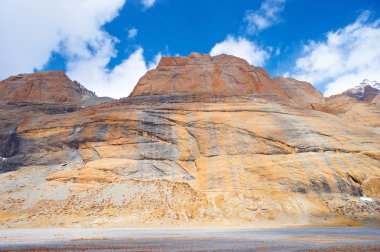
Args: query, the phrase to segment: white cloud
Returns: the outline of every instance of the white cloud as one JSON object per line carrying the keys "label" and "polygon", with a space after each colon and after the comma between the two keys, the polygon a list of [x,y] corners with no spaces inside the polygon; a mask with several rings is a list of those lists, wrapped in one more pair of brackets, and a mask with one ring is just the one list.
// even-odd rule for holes
{"label": "white cloud", "polygon": [[143,3],[144,8],[148,9],[149,8],[153,6],[155,4],[156,0],[141,0],[142,5]]}
{"label": "white cloud", "polygon": [[143,51],[140,47],[130,56],[112,69],[107,69],[107,65],[112,57],[116,57],[115,43],[119,42],[117,38],[113,37],[104,30],[102,26],[116,17],[126,0],[114,0],[100,1],[84,0],[80,1],[72,0],[41,0],[37,1],[21,0],[0,0],[0,32],[1,36],[0,43],[0,79],[20,73],[31,73],[34,69],[42,70],[49,61],[53,52],[58,53],[64,58],[67,65],[68,75],[81,83],[101,96],[111,96],[116,98],[128,95],[137,81],[145,72],[148,68],[143,56]]}
{"label": "white cloud", "polygon": [[160,59],[162,58],[162,54],[159,52],[160,53],[156,54],[152,61],[148,63],[148,70],[156,68],[159,63]]}
{"label": "white cloud", "polygon": [[[89,58],[71,62],[68,66],[68,74],[70,78],[78,80],[85,80],[90,86],[94,87],[93,90],[98,94],[115,98],[125,97],[129,95],[138,81],[146,72],[148,70],[156,67],[161,57],[161,53],[157,54],[153,61],[146,64],[143,54],[143,49],[140,47],[126,59],[116,66],[111,70],[105,70],[108,63],[107,57],[104,57],[102,49],[95,55]],[[107,54],[108,49],[107,48],[103,51]]]}
{"label": "white cloud", "polygon": [[3,78],[12,74],[16,74],[22,72],[30,72],[34,69],[41,69],[48,61],[53,50],[57,52],[62,50],[74,57],[80,57],[85,56],[90,53],[87,48],[87,45],[97,47],[105,41],[110,39],[108,35],[100,29],[103,24],[111,20],[117,15],[118,11],[124,4],[124,0],[119,0],[101,1],[95,4],[91,1],[59,0],[53,2],[49,0],[32,1],[24,0],[2,0],[0,3],[0,31],[1,35],[0,44],[0,61],[1,77]]}
{"label": "white cloud", "polygon": [[223,41],[214,45],[209,54],[212,56],[223,54],[227,54],[242,58],[246,60],[249,64],[259,66],[263,66],[265,62],[269,57],[269,52],[264,49],[260,47],[252,41],[250,41],[245,38],[240,37],[236,38],[230,35],[228,35],[226,39]]}
{"label": "white cloud", "polygon": [[380,48],[379,44],[380,38],[380,19],[371,22],[369,21],[370,13],[365,10],[354,23],[335,31],[328,32],[324,41],[310,41],[304,48],[303,56],[299,57],[296,61],[295,70],[294,68],[292,74],[295,78],[308,81],[318,85],[325,85],[325,95],[327,96],[340,93],[352,87],[357,85],[364,79],[380,80]]}
{"label": "white cloud", "polygon": [[133,27],[128,30],[128,34],[127,39],[129,40],[133,39],[137,36],[138,32],[138,30],[134,27]]}
{"label": "white cloud", "polygon": [[247,32],[250,34],[256,34],[263,30],[268,28],[273,25],[279,22],[280,20],[279,14],[284,10],[285,0],[264,0],[261,4],[260,8],[255,11],[248,11],[245,17],[245,21],[248,23],[247,28]]}

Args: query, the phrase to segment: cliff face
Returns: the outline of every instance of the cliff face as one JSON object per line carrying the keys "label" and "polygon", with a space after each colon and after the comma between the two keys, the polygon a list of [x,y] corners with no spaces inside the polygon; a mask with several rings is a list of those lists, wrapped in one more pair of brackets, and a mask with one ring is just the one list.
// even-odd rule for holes
{"label": "cliff face", "polygon": [[[129,98],[92,106],[69,113],[28,115],[16,122],[7,139],[8,154],[0,160],[1,169],[0,182],[0,227],[66,227],[199,226],[242,226],[312,224],[356,225],[379,220],[380,135],[366,127],[331,114],[305,108],[305,101],[292,96],[300,91],[318,100],[322,96],[310,86],[290,79],[272,79],[261,69],[250,66],[240,59],[228,56],[211,57],[194,54],[189,57],[164,58],[156,69],[149,72],[142,78]],[[362,201],[361,196],[372,197],[372,201]]]}
{"label": "cliff face", "polygon": [[202,55],[197,53],[193,53],[188,57],[166,57],[162,58],[158,65],[157,69],[149,71],[137,84],[131,96],[140,96],[170,94],[199,94],[222,95],[237,95],[251,93],[264,93],[281,94],[281,89],[271,81],[270,77],[263,69],[253,67],[244,60],[236,57],[223,55],[215,57],[211,57],[208,55]]}
{"label": "cliff face", "polygon": [[144,76],[139,81],[132,93],[131,97],[163,95],[188,95],[206,98],[228,96],[239,96],[249,94],[259,94],[275,96],[275,100],[294,105],[304,105],[313,102],[318,102],[323,100],[323,95],[321,94],[308,83],[280,77],[276,78],[272,80],[268,74],[263,68],[251,66],[244,60],[233,56],[223,55],[213,57],[197,53],[193,53],[186,57],[163,57],[156,69],[150,71]]}

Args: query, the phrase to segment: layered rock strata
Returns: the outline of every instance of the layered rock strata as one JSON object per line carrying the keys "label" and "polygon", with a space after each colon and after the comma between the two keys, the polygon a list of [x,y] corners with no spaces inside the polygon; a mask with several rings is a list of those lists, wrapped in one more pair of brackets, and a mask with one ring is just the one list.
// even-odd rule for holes
{"label": "layered rock strata", "polygon": [[[28,115],[16,122],[7,142],[7,156],[1,158],[0,191],[0,225],[4,228],[27,227],[105,227],[210,226],[309,225],[376,225],[380,217],[379,185],[380,171],[380,134],[361,124],[346,120],[335,115],[307,108],[307,101],[299,99],[299,91],[316,100],[324,98],[309,85],[304,86],[296,80],[279,78],[272,80],[262,69],[253,67],[241,59],[230,56],[211,57],[192,53],[189,58],[181,57],[163,58],[157,68],[148,72],[138,83],[131,97],[92,106],[69,113]],[[372,201],[361,200],[362,196],[371,197]]]}

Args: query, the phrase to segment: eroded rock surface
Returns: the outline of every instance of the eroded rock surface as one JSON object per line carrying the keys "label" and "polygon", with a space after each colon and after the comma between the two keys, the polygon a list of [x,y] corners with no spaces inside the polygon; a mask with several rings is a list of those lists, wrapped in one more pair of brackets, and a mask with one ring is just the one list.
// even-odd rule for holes
{"label": "eroded rock surface", "polygon": [[[373,96],[373,92],[371,95],[364,93],[360,96],[354,96],[351,91],[349,92],[347,91],[343,93],[325,98],[323,102],[316,103],[312,103],[311,106],[313,109],[332,114],[337,116],[341,118],[354,124],[360,124],[366,126],[370,129],[380,134],[380,118],[379,114],[380,108],[380,94]],[[373,88],[369,86],[365,86],[363,90],[367,88]]]}
{"label": "eroded rock surface", "polygon": [[18,74],[20,75],[10,77],[0,82],[0,100],[3,101],[19,102],[40,103],[50,103],[71,102],[89,98],[96,97],[95,93],[91,92],[75,81],[70,80],[63,71],[51,71],[47,72],[39,72],[31,74]]}
{"label": "eroded rock surface", "polygon": [[[163,58],[157,69],[149,72],[140,80],[131,97],[85,108],[69,113],[51,115],[44,113],[19,120],[7,139],[8,153],[6,158],[1,159],[0,190],[0,227],[83,227],[222,226],[295,225],[309,224],[358,225],[369,222],[375,225],[380,217],[379,179],[380,175],[380,135],[362,124],[349,121],[335,115],[307,108],[305,101],[291,96],[302,92],[319,101],[320,94],[308,85],[300,91],[295,87],[303,84],[291,79],[271,79],[263,70],[250,66],[240,59],[228,56],[211,57],[197,54],[188,57]],[[372,197],[373,202],[360,200],[361,196]]]}

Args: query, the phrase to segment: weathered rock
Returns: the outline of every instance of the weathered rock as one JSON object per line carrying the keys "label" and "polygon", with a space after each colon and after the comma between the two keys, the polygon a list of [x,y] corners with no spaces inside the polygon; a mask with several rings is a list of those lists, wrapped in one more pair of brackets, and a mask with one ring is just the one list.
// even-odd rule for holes
{"label": "weathered rock", "polygon": [[303,105],[309,107],[311,103],[318,103],[322,102],[324,98],[323,94],[322,94],[309,83],[297,80],[293,78],[287,78],[279,76],[272,80],[279,84],[283,87],[284,91],[288,97],[288,99],[293,101],[297,104]]}
{"label": "weathered rock", "polygon": [[0,82],[0,101],[17,102],[42,103],[50,103],[71,102],[93,97],[96,97],[95,93],[91,92],[75,81],[71,81],[65,74],[63,71],[50,71],[46,72],[39,72],[31,74],[18,74],[20,75],[10,77]]}
{"label": "weathered rock", "polygon": [[196,53],[192,53],[189,57],[163,57],[160,61],[156,69],[148,71],[146,75],[142,77],[130,96],[145,96],[171,94],[188,94],[192,95],[201,94],[209,94],[210,96],[229,95],[236,95],[256,93],[274,94],[281,97],[285,95],[281,86],[272,81],[266,71],[262,68],[250,66],[245,60],[233,56],[223,55],[213,57]]}
{"label": "weathered rock", "polygon": [[[0,82],[0,157],[8,157],[13,156],[19,145],[19,142],[16,133],[18,125],[24,120],[33,120],[34,117],[38,117],[45,114],[57,114],[70,113],[94,105],[112,101],[112,98],[104,97],[96,97],[94,93],[86,89],[80,84],[69,79],[63,71],[53,71],[49,72],[39,72],[31,74],[22,74],[8,78]],[[7,166],[10,170],[12,166]]]}
{"label": "weathered rock", "polygon": [[363,191],[365,196],[376,198],[380,198],[380,177],[370,177],[363,182]]}
{"label": "weathered rock", "polygon": [[370,101],[362,101],[347,95],[346,91],[345,93],[340,94],[325,98],[323,102],[317,103],[312,103],[311,107],[314,109],[335,115],[347,121],[349,121],[355,124],[360,124],[368,127],[372,130],[376,131],[380,134],[380,118],[379,114],[380,108],[380,103],[376,96]]}
{"label": "weathered rock", "polygon": [[[373,190],[371,179],[380,177],[380,134],[359,123],[331,114],[305,108],[305,101],[291,96],[301,93],[318,100],[320,96],[304,83],[299,92],[291,85],[300,86],[297,81],[289,79],[273,81],[261,70],[250,66],[238,58],[227,56],[210,57],[193,53],[190,58],[178,57],[163,59],[157,69],[149,72],[140,81],[131,97],[85,108],[74,112],[54,115],[42,113],[18,121],[7,141],[10,151],[6,159],[0,159],[0,224],[1,228],[26,227],[65,227],[208,226],[239,226],[313,224],[354,224],[379,219],[380,201],[375,196],[373,202],[360,201],[360,197]],[[223,77],[219,86],[214,85],[219,71]],[[208,76],[206,81],[199,83],[191,80],[202,80],[202,74]],[[258,82],[251,71],[257,71],[261,82]],[[174,82],[165,82],[180,72]],[[273,90],[273,94],[264,84],[263,79]],[[232,78],[224,76],[225,72],[233,74]],[[246,78],[239,83],[233,79]],[[220,69],[214,73],[209,69]]]}

